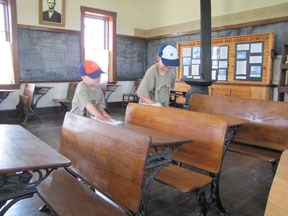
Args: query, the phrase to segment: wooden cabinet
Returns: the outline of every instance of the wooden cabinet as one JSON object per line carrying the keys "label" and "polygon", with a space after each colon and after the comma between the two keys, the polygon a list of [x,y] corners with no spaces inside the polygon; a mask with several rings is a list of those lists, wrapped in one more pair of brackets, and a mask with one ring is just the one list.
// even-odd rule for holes
{"label": "wooden cabinet", "polygon": [[213,85],[209,87],[209,95],[220,96],[225,96],[233,98],[254,99],[267,100],[271,100],[272,98],[272,87],[268,86],[264,86],[246,85],[237,85],[217,84],[213,84]]}

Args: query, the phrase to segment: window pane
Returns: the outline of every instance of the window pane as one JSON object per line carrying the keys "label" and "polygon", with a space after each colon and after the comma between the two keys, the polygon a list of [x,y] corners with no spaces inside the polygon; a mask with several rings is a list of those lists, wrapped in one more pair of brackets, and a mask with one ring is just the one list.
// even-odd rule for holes
{"label": "window pane", "polygon": [[[1,69],[0,84],[14,84],[15,82],[14,74],[12,53],[12,49],[10,41],[8,41],[7,34],[9,30],[7,27],[8,18],[6,13],[7,5],[8,4],[0,4],[0,48],[1,46],[0,53],[0,61]],[[10,22],[12,22],[11,19]]]}
{"label": "window pane", "polygon": [[86,17],[84,23],[85,21],[85,49],[97,49],[101,50],[105,49],[105,20],[101,19]]}
{"label": "window pane", "polygon": [[1,49],[0,54],[0,63],[2,70],[5,73],[1,73],[0,80],[0,84],[13,84],[14,82],[14,76],[12,59],[11,46],[9,42],[6,42],[0,41],[0,45]]}
{"label": "window pane", "polygon": [[[85,57],[86,59],[90,59],[96,61],[104,72],[108,72],[108,65],[109,53],[105,46],[106,37],[105,30],[106,32],[105,23],[105,19],[101,18],[99,18],[95,16],[96,17],[85,17],[84,23],[85,25],[84,38],[85,42]],[[106,81],[108,80],[108,74],[107,73],[101,75],[101,80],[105,82]]]}
{"label": "window pane", "polygon": [[[4,9],[4,5],[2,4],[0,4],[0,40],[2,41],[3,37],[2,35],[6,36],[5,35],[5,24]],[[4,38],[5,40],[5,37]]]}

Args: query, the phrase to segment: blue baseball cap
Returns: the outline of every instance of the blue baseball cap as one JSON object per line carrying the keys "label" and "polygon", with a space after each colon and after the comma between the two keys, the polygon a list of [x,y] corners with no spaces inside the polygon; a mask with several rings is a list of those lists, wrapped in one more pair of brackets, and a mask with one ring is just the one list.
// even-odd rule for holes
{"label": "blue baseball cap", "polygon": [[178,52],[175,46],[174,46],[170,44],[163,44],[158,50],[157,54],[161,59],[164,65],[167,66],[179,66],[180,62],[179,64]]}

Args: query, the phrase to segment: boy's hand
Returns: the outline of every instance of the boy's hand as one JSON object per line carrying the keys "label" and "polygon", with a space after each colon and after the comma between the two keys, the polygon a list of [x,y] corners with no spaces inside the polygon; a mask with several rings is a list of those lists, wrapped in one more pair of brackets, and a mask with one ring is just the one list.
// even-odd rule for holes
{"label": "boy's hand", "polygon": [[105,119],[109,119],[110,121],[111,117],[112,116],[108,115],[104,110],[103,115],[103,116]]}

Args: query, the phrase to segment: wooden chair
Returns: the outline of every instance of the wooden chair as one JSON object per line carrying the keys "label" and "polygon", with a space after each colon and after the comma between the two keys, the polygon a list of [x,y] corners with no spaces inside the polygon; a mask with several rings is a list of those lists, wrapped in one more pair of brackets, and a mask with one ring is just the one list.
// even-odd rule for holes
{"label": "wooden chair", "polygon": [[133,86],[130,92],[131,93],[124,93],[122,99],[122,107],[127,106],[128,103],[132,102],[137,103],[139,102],[139,98],[136,93],[139,86],[141,82],[141,79],[138,79],[134,81]]}
{"label": "wooden chair", "polygon": [[26,82],[24,89],[23,95],[19,95],[19,102],[17,106],[16,107],[18,111],[20,120],[24,115],[24,119],[22,123],[23,124],[25,124],[30,117],[34,117],[34,116],[38,117],[42,122],[43,120],[39,114],[37,113],[33,103],[34,98],[35,84],[27,83]]}
{"label": "wooden chair", "polygon": [[78,82],[70,82],[67,90],[66,98],[60,99],[54,98],[53,101],[58,102],[61,106],[61,113],[66,113],[64,112],[69,111],[71,110],[71,106],[75,91],[78,84]]}
{"label": "wooden chair", "polygon": [[[157,180],[183,192],[196,192],[196,196],[202,212],[205,215],[210,205],[215,202],[219,210],[224,213],[226,212],[220,200],[219,186],[221,169],[223,157],[223,152],[227,128],[227,122],[220,117],[215,115],[188,111],[182,109],[158,107],[132,103],[129,103],[126,110],[125,122],[178,135],[189,137],[193,140],[191,144],[187,144],[181,145],[176,153],[172,158],[175,162],[187,165],[191,168],[194,167],[210,174],[207,175],[178,166],[172,164],[161,169],[156,177]],[[209,200],[206,201],[204,189],[209,184],[211,189]]]}

